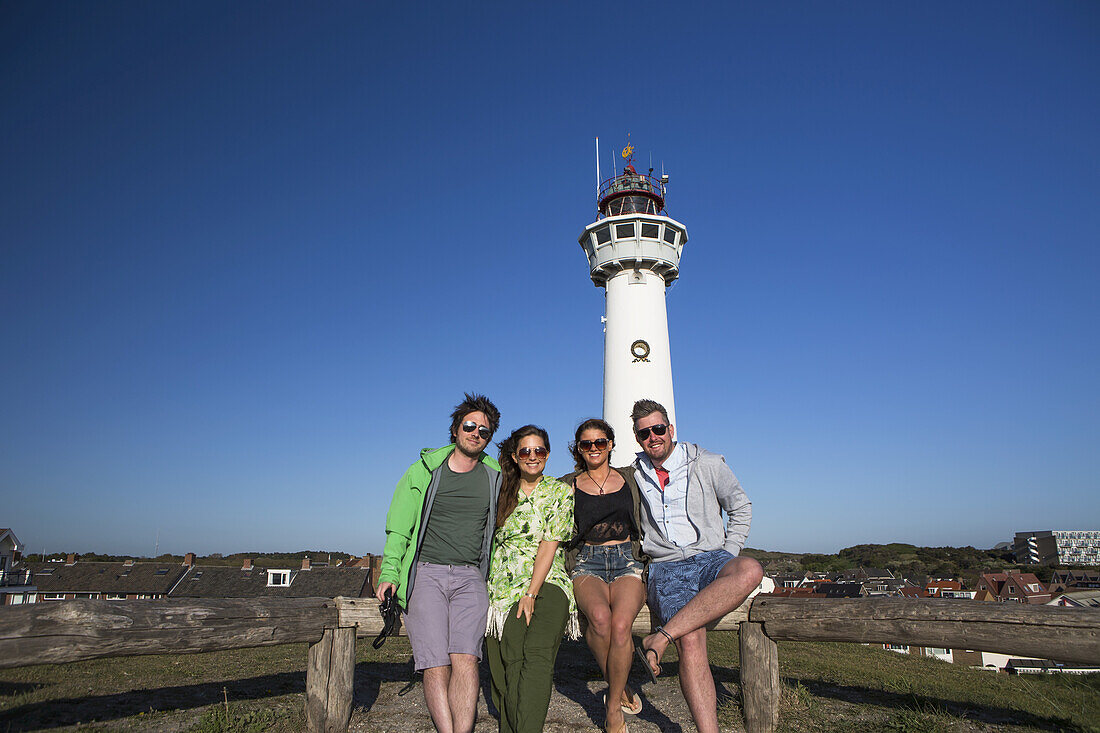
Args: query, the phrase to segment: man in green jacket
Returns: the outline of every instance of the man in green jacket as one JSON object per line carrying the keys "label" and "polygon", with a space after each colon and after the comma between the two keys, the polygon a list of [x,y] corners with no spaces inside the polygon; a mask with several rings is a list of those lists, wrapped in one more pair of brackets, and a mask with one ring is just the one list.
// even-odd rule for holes
{"label": "man in green jacket", "polygon": [[376,593],[380,601],[392,592],[405,613],[404,624],[412,647],[416,670],[422,670],[426,702],[436,729],[442,733],[467,733],[473,730],[479,685],[478,668],[488,613],[487,572],[501,477],[498,463],[484,452],[499,425],[500,413],[493,403],[482,395],[468,394],[451,414],[450,444],[435,450],[425,449],[397,484],[387,517],[386,540]]}

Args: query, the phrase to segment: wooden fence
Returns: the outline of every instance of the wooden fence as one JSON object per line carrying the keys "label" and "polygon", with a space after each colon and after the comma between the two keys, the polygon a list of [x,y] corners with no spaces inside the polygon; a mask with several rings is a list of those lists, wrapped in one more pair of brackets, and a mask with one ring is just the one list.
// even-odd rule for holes
{"label": "wooden fence", "polygon": [[[377,602],[370,598],[263,599],[115,601],[73,600],[0,608],[0,668],[66,662],[102,657],[171,653],[188,653],[304,642],[309,644],[306,687],[306,726],[311,733],[346,731],[351,714],[356,637],[375,636],[382,628]],[[776,641],[822,641],[890,643],[990,651],[1100,665],[1100,613],[1088,610],[947,600],[774,598],[762,596],[723,617],[711,628],[740,630],[741,695],[748,733],[769,733],[777,727],[780,686]],[[649,614],[644,607],[633,628],[637,634],[650,632]]]}

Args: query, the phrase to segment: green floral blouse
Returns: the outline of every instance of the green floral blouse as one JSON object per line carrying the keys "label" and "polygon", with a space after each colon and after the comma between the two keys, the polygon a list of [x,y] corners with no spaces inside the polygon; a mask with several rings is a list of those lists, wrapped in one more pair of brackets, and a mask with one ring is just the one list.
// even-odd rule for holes
{"label": "green floral blouse", "polygon": [[562,547],[571,537],[574,523],[572,490],[569,485],[544,475],[529,498],[520,490],[518,504],[503,525],[495,530],[488,582],[489,606],[487,634],[500,639],[508,615],[530,587],[536,553],[541,541],[559,541],[561,545],[555,554],[545,583],[552,583],[560,587],[569,599],[570,617],[566,631],[571,639],[579,638],[579,625],[571,581],[564,567],[564,555]]}

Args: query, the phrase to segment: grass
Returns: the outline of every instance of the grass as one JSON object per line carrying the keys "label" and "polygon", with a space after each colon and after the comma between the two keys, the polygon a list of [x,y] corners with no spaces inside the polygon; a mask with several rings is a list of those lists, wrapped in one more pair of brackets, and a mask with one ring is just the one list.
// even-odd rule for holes
{"label": "grass", "polygon": [[[1100,733],[1100,676],[1013,676],[973,670],[927,658],[917,658],[853,644],[781,643],[779,651],[781,680],[780,731],[798,733],[817,731],[887,731],[906,733],[975,730],[998,730],[1019,732],[1064,730]],[[290,732],[303,729],[305,645],[284,646],[193,655],[133,657],[0,670],[0,732],[56,729],[196,731],[202,733]],[[741,710],[737,690],[739,658],[736,632],[717,632],[711,635],[711,658],[721,693],[720,720],[724,729],[741,730]],[[358,662],[386,665],[396,680],[407,679],[409,651],[406,639],[392,639],[378,652],[364,639],[357,644]],[[676,657],[672,649],[664,658],[666,678],[676,674]],[[356,705],[371,705],[357,693]]]}

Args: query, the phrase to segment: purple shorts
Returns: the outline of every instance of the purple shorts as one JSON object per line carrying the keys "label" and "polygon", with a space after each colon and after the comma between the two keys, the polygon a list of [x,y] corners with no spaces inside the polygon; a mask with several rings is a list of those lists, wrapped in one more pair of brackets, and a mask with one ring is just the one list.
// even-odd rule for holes
{"label": "purple shorts", "polygon": [[417,563],[415,579],[404,622],[413,653],[416,670],[451,665],[449,654],[456,653],[474,655],[480,660],[488,613],[488,595],[486,583],[477,567]]}

